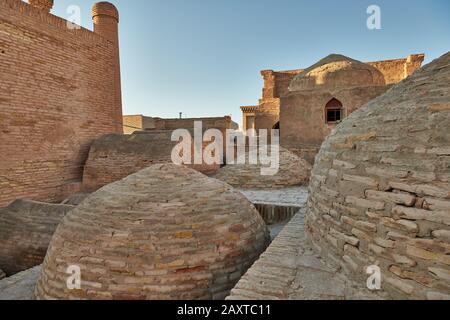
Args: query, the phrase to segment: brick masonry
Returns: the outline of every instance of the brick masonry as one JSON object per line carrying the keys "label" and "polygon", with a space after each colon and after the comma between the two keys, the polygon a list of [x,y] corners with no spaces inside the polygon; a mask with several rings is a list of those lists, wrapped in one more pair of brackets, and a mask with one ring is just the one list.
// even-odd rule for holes
{"label": "brick masonry", "polygon": [[382,271],[383,289],[395,298],[422,299],[450,299],[450,130],[450,92],[448,84],[450,79],[450,54],[449,52],[396,86],[384,95],[372,101],[354,113],[334,130],[322,146],[312,173],[308,205],[307,228],[310,238],[326,260],[334,261],[353,278],[361,280],[365,276],[365,268],[370,265],[379,265]]}
{"label": "brick masonry", "polygon": [[316,254],[308,243],[305,232],[305,211],[303,207],[294,217],[267,249],[235,286],[227,300],[334,300],[389,299],[388,295],[369,291],[365,286],[365,282],[358,282],[348,278],[345,274],[337,268],[328,264]]}
{"label": "brick masonry", "polygon": [[309,179],[311,169],[311,165],[303,159],[298,157],[294,154],[284,148],[280,148],[279,159],[279,169],[277,174],[273,175],[262,175],[261,168],[268,167],[260,162],[256,165],[250,164],[248,160],[250,154],[246,153],[246,159],[245,164],[228,165],[222,168],[214,177],[227,183],[235,187],[246,189],[256,188],[257,189],[270,189],[306,185]]}
{"label": "brick masonry", "polygon": [[[269,234],[264,222],[253,205],[239,192],[224,183],[206,176],[194,170],[169,164],[153,165],[116,183],[109,185],[94,193],[63,219],[54,236],[43,266],[43,270],[35,292],[38,299],[224,299],[240,278],[266,248],[269,240]],[[66,270],[69,265],[79,265],[81,269],[82,290],[68,290],[66,284],[67,277]]]}
{"label": "brick masonry", "polygon": [[16,200],[9,206],[5,208],[0,208],[0,268],[9,276],[36,266],[42,263],[54,232],[64,216],[75,207],[74,206],[50,204],[24,200]]}
{"label": "brick masonry", "polygon": [[[159,131],[137,132],[131,135],[115,134],[106,135],[100,138],[95,140],[90,149],[89,156],[84,167],[83,180],[83,190],[89,192],[94,191],[108,184],[122,179],[128,176],[154,164],[163,163],[172,163],[172,152],[174,148],[178,143],[171,140],[172,130],[163,130]],[[204,163],[197,165],[192,165],[193,168],[206,174],[216,173],[219,169],[221,164],[208,165]],[[194,155],[193,150],[191,150],[191,155]]]}
{"label": "brick masonry", "polygon": [[83,166],[92,140],[104,134],[122,131],[122,121],[120,97],[120,80],[117,73],[118,67],[118,43],[107,38],[111,33],[107,28],[117,28],[117,24],[102,28],[102,20],[97,18],[95,28],[97,33],[84,29],[68,29],[67,21],[19,0],[1,0],[0,5],[0,92],[0,207],[18,198],[27,198],[44,201],[60,201],[80,187]]}

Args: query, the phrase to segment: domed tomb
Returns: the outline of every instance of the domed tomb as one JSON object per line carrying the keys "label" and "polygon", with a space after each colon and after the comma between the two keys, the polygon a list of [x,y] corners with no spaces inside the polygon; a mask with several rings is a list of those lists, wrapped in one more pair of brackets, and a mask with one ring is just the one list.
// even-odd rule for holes
{"label": "domed tomb", "polygon": [[[56,231],[44,263],[42,273],[37,285],[35,294],[38,299],[222,299],[228,295],[230,290],[268,245],[269,235],[264,222],[252,204],[242,195],[227,184],[208,177],[192,169],[171,164],[158,164],[142,170],[122,180],[104,187],[88,197],[66,217]],[[81,270],[81,289],[69,290],[65,284],[68,276],[65,272],[69,266],[78,266]]]}
{"label": "domed tomb", "polygon": [[52,236],[65,214],[74,208],[74,206],[43,203],[25,200],[16,200],[7,207],[0,209],[0,268],[9,276],[39,265],[43,262],[46,253]]}
{"label": "domed tomb", "polygon": [[279,147],[279,169],[277,173],[273,175],[263,175],[261,169],[270,166],[262,164],[259,160],[257,165],[248,163],[249,155],[247,151],[246,156],[245,164],[228,165],[222,168],[214,177],[227,183],[235,187],[246,189],[272,189],[304,185],[308,183],[312,166],[306,161],[284,148]]}
{"label": "domed tomb", "polygon": [[310,238],[322,255],[330,261],[338,261],[351,276],[361,281],[367,281],[366,267],[373,265],[379,266],[382,274],[382,289],[397,298],[450,299],[450,66],[450,53],[447,53],[411,76],[380,97],[372,101],[351,115],[333,131],[322,146],[312,173],[307,218],[307,227]]}
{"label": "domed tomb", "polygon": [[331,91],[344,88],[375,86],[382,86],[386,85],[384,75],[377,69],[370,65],[350,58],[342,55],[333,54],[326,57],[297,75],[292,81],[289,88],[290,91],[316,90],[318,89]]}
{"label": "domed tomb", "polygon": [[[122,179],[138,171],[155,164],[168,163],[173,163],[172,158],[172,152],[178,143],[178,141],[172,141],[172,130],[137,132],[131,135],[117,134],[111,134],[105,135],[95,140],[90,148],[89,155],[84,168],[83,175],[83,189],[87,192],[94,191],[108,184]],[[204,163],[202,164],[194,164],[191,167],[205,174],[209,174],[218,170],[220,166],[219,164],[208,165]]]}

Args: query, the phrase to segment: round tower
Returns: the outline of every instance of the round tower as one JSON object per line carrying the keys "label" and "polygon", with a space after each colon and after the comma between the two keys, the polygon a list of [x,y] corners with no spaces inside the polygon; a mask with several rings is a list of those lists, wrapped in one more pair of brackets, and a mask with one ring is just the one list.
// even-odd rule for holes
{"label": "round tower", "polygon": [[116,7],[112,4],[108,2],[100,2],[95,4],[92,8],[92,15],[94,26],[94,32],[113,42],[118,46],[118,33],[119,13]]}
{"label": "round tower", "polygon": [[29,0],[29,4],[32,6],[42,10],[48,13],[50,13],[51,9],[53,8],[54,0]]}
{"label": "round tower", "polygon": [[115,98],[114,115],[114,121],[116,125],[116,132],[123,133],[122,103],[121,92],[120,64],[119,51],[119,32],[118,28],[119,20],[119,13],[116,7],[112,4],[108,2],[98,2],[92,8],[92,16],[94,27],[94,32],[113,43],[115,47],[113,59],[114,71],[114,94]]}

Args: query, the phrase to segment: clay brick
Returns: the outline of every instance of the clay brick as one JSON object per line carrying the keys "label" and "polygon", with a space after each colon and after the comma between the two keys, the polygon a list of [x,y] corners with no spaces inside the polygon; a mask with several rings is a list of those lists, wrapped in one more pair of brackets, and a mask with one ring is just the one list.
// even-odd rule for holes
{"label": "clay brick", "polygon": [[343,180],[360,183],[363,184],[373,187],[378,187],[378,182],[375,180],[371,178],[362,176],[358,176],[345,174],[343,176]]}
{"label": "clay brick", "polygon": [[383,192],[377,191],[369,190],[365,192],[368,199],[380,200],[378,201],[392,202],[397,204],[401,204],[407,206],[413,206],[417,197],[405,194],[394,193],[388,192]]}
{"label": "clay brick", "polygon": [[399,206],[397,206],[392,209],[392,213],[400,217],[413,220],[424,220],[432,222],[442,223],[443,224],[450,225],[450,216],[447,212],[443,211],[430,211],[414,208],[410,208]]}
{"label": "clay brick", "polygon": [[352,204],[359,207],[372,209],[377,210],[383,210],[385,206],[385,204],[384,203],[379,201],[375,201],[357,198],[352,196],[350,196],[345,198],[346,203]]}

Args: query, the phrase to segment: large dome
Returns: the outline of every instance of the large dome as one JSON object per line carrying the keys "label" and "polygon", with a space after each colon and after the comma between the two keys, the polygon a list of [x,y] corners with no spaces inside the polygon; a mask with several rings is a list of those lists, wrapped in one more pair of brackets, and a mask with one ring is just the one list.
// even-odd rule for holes
{"label": "large dome", "polygon": [[[41,276],[38,282],[35,295],[40,299],[223,299],[240,278],[266,248],[270,237],[264,222],[252,204],[240,193],[225,183],[209,178],[195,170],[170,164],[159,164],[140,171],[120,181],[104,187],[87,198],[62,221],[55,234],[45,260]],[[81,290],[70,290],[66,288],[67,268],[72,265],[81,267]]]}
{"label": "large dome", "polygon": [[348,88],[374,86],[383,86],[386,84],[384,76],[379,70],[372,66],[342,55],[333,54],[326,57],[307,69],[298,74],[292,81],[289,88],[290,91],[317,90],[326,90],[331,91]]}
{"label": "large dome", "polygon": [[312,167],[307,161],[297,156],[285,148],[279,147],[279,168],[278,173],[271,175],[263,175],[260,169],[270,167],[259,162],[257,165],[253,164],[249,164],[247,152],[246,157],[246,164],[228,165],[222,168],[214,177],[227,183],[235,187],[246,189],[254,188],[255,189],[272,189],[304,185],[308,183]]}
{"label": "large dome", "polygon": [[382,96],[372,101],[351,115],[333,131],[323,144],[312,173],[307,219],[308,231],[312,240],[329,261],[337,261],[354,277],[362,281],[367,281],[366,266],[379,265],[382,275],[382,289],[399,298],[450,299],[450,71],[450,52],[402,82]]}

